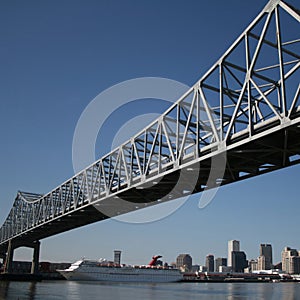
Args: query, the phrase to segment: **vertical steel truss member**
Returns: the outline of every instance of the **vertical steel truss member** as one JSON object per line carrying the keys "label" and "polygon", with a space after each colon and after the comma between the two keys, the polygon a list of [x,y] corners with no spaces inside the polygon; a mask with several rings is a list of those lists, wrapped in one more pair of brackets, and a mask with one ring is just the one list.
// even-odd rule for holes
{"label": "vertical steel truss member", "polygon": [[[6,245],[10,239],[26,238],[34,240],[105,218],[110,214],[101,214],[99,209],[97,218],[94,211],[96,206],[113,206],[110,216],[146,206],[150,203],[157,203],[162,196],[159,192],[164,190],[165,194],[170,190],[167,186],[173,184],[179,171],[201,165],[201,171],[194,187],[188,187],[189,181],[181,190],[169,193],[169,200],[182,196],[185,188],[190,193],[199,192],[206,188],[207,173],[212,157],[225,153],[227,157],[226,169],[222,178],[217,178],[211,187],[232,182],[294,164],[299,162],[300,146],[299,142],[300,112],[299,98],[300,90],[300,32],[299,28],[300,16],[299,11],[282,1],[272,0],[208,72],[170,108],[154,122],[126,142],[47,194],[41,195],[19,192],[8,216],[0,230],[0,245]],[[118,195],[135,206],[124,210],[113,204]],[[148,183],[152,183],[152,188],[146,189]],[[56,229],[51,231],[54,224]]]}

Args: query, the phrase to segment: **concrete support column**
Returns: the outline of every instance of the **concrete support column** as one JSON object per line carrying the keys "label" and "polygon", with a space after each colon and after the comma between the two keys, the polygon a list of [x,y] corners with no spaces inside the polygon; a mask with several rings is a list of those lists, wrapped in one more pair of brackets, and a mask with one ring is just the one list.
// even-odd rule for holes
{"label": "concrete support column", "polygon": [[12,273],[12,264],[13,260],[14,248],[12,241],[13,240],[10,240],[8,246],[7,254],[6,257],[4,265],[4,273]]}
{"label": "concrete support column", "polygon": [[39,272],[39,263],[40,247],[40,241],[35,241],[33,244],[33,258],[31,268],[31,274],[38,274]]}

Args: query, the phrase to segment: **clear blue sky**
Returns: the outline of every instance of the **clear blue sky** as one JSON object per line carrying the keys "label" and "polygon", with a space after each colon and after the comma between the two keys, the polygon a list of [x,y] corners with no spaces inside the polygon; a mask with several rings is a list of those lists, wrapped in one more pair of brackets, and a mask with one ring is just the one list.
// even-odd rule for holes
{"label": "clear blue sky", "polygon": [[[18,190],[42,193],[48,192],[73,175],[72,158],[72,142],[75,126],[83,110],[95,96],[110,86],[126,80],[144,76],[165,77],[191,85],[197,81],[222,54],[256,16],[267,2],[262,0],[242,1],[238,0],[184,1],[98,1],[94,0],[84,1],[17,1],[0,1],[0,135],[1,139],[0,156],[0,223],[2,224],[8,214]],[[260,243],[272,243],[276,263],[279,259],[281,250],[288,245],[299,249],[299,217],[300,207],[298,182],[300,167],[296,166],[266,175],[234,184],[221,188],[213,202],[203,210],[198,208],[199,195],[194,196],[172,215],[159,221],[146,224],[128,224],[112,220],[91,225],[49,238],[42,241],[41,260],[58,261],[72,261],[83,256],[91,258],[105,257],[111,259],[114,248],[123,250],[123,261],[129,263],[146,263],[153,254],[161,254],[168,263],[174,261],[179,253],[191,253],[194,263],[203,264],[206,254],[227,257],[227,240],[238,239],[248,258],[257,258]],[[31,250],[21,249],[16,251],[15,259],[31,259]],[[96,153],[106,153],[105,145],[100,143]],[[288,2],[299,7],[298,0]],[[162,112],[166,109],[162,106],[156,108]]]}

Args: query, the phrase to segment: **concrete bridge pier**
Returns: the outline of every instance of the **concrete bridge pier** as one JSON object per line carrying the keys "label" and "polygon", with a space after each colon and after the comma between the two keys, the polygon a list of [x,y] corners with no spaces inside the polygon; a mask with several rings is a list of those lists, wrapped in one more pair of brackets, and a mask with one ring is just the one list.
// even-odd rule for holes
{"label": "concrete bridge pier", "polygon": [[31,274],[38,274],[39,272],[39,263],[40,247],[40,241],[35,241],[33,244],[33,258],[31,268]]}
{"label": "concrete bridge pier", "polygon": [[12,273],[12,266],[14,250],[15,249],[12,240],[9,240],[7,251],[6,257],[5,259],[3,272],[6,273]]}
{"label": "concrete bridge pier", "polygon": [[12,273],[13,269],[12,268],[12,264],[13,260],[14,250],[20,247],[26,247],[33,248],[33,256],[31,268],[31,274],[33,274],[37,275],[39,271],[39,265],[40,245],[40,241],[36,241],[29,243],[21,243],[15,242],[11,239],[8,244],[7,252],[5,256],[4,258],[3,256],[4,263],[4,267],[3,272],[6,273]]}

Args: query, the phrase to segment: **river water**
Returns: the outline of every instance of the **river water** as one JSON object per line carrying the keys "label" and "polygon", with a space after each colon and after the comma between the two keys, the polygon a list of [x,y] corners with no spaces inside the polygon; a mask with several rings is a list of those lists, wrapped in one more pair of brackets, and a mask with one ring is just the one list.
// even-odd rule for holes
{"label": "river water", "polygon": [[167,283],[154,284],[114,283],[86,282],[58,281],[43,281],[38,283],[28,282],[0,282],[0,299],[43,299],[41,300],[54,299],[58,300],[63,299],[81,299],[94,300],[92,299],[111,300],[151,300],[155,299],[164,300],[180,300],[208,299],[212,300],[217,299],[266,299],[295,300],[300,299],[300,283]]}

